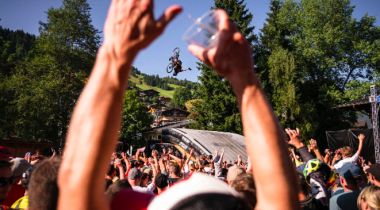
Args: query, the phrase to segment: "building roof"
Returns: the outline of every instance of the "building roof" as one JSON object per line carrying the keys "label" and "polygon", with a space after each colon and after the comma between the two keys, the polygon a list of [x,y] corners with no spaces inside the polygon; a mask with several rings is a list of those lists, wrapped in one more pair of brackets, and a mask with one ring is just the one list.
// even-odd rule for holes
{"label": "building roof", "polygon": [[208,155],[215,155],[215,149],[219,150],[219,155],[222,151],[222,146],[225,151],[224,160],[230,161],[229,160],[233,161],[238,159],[237,155],[241,155],[243,161],[246,162],[248,157],[246,152],[245,137],[241,135],[233,133],[212,131],[198,130],[179,128],[170,128],[162,130],[163,140],[168,139],[174,139],[175,141],[179,141],[180,146],[188,152],[190,148],[194,148],[198,153]]}
{"label": "building roof", "polygon": [[163,111],[162,112],[163,115],[165,112],[174,111],[180,111],[185,112],[189,114],[191,113],[186,110],[184,110],[176,107],[174,108],[168,108],[167,110]]}
{"label": "building roof", "polygon": [[141,91],[145,93],[150,92],[154,92],[158,94],[159,92],[153,89],[151,89],[147,90]]}
{"label": "building roof", "polygon": [[361,110],[365,110],[369,111],[370,109],[371,103],[369,101],[369,96],[367,96],[362,98],[354,100],[341,104],[338,105],[332,108],[343,109],[348,109]]}
{"label": "building roof", "polygon": [[194,120],[186,120],[182,121],[178,121],[173,123],[167,124],[160,126],[155,127],[149,130],[152,131],[160,131],[164,129],[171,128],[179,128],[177,127],[182,126],[195,122]]}

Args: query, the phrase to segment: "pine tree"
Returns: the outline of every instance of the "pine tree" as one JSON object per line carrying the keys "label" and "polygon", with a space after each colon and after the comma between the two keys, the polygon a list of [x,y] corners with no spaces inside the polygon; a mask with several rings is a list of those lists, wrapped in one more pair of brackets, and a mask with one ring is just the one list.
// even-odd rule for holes
{"label": "pine tree", "polygon": [[[197,114],[196,123],[192,125],[193,128],[207,130],[223,131],[243,134],[242,124],[238,104],[231,85],[228,80],[218,75],[212,68],[201,62],[197,62],[197,68],[201,71],[201,75],[199,78],[201,84],[198,88],[197,94],[197,98],[202,99],[195,102],[193,113]],[[243,0],[215,0],[215,5],[212,9],[224,9],[235,24],[252,46],[257,37],[253,34],[254,27],[251,25],[252,15],[248,10]]]}
{"label": "pine tree", "polygon": [[12,80],[12,84],[16,91],[16,102],[20,117],[17,122],[17,131],[19,137],[30,140],[48,140],[63,143],[65,139],[71,114],[78,98],[93,67],[100,41],[99,31],[91,24],[90,11],[90,7],[86,0],[63,0],[61,7],[56,9],[52,8],[47,11],[47,23],[40,22],[40,35],[36,41],[36,50],[34,58],[30,58],[16,66]]}

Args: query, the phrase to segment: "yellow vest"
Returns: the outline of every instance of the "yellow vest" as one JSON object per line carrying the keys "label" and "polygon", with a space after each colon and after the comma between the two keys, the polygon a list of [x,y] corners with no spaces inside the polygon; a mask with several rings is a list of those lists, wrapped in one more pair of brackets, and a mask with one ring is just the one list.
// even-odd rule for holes
{"label": "yellow vest", "polygon": [[15,202],[11,207],[12,208],[16,209],[20,209],[24,210],[24,209],[28,208],[28,196],[24,196],[22,197]]}

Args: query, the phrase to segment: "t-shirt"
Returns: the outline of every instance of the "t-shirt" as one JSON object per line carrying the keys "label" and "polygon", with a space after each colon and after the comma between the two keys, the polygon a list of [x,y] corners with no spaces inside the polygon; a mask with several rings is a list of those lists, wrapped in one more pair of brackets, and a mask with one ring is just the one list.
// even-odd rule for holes
{"label": "t-shirt", "polygon": [[182,179],[180,178],[168,178],[168,182],[169,186],[173,185],[175,183],[180,180]]}
{"label": "t-shirt", "polygon": [[12,187],[11,191],[10,191],[2,204],[3,205],[10,206],[16,202],[19,199],[24,196],[24,192],[25,192],[24,188],[20,185],[14,184]]}
{"label": "t-shirt", "polygon": [[222,175],[222,163],[221,165],[222,158],[220,158],[218,162],[214,162],[215,173],[215,177],[221,177]]}
{"label": "t-shirt", "polygon": [[342,167],[345,163],[350,163],[348,162],[356,164],[359,158],[359,154],[358,153],[354,153],[356,154],[351,157],[347,158],[346,158],[340,161],[336,164],[334,165],[335,169],[338,169]]}
{"label": "t-shirt", "polygon": [[28,208],[28,196],[23,196],[12,205],[11,208],[17,209],[21,209],[23,210]]}
{"label": "t-shirt", "polygon": [[150,183],[147,187],[136,186],[132,186],[132,188],[133,190],[138,192],[147,193],[154,194],[153,192],[155,188],[155,187],[154,183]]}
{"label": "t-shirt", "polygon": [[360,191],[348,191],[338,195],[334,195],[330,200],[330,210],[358,210],[357,205],[357,199],[360,193]]}

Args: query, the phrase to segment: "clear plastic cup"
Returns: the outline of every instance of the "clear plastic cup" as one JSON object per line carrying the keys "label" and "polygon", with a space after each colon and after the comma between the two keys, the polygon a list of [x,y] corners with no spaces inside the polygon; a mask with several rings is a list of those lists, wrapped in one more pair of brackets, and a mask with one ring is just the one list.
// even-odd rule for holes
{"label": "clear plastic cup", "polygon": [[185,41],[191,44],[202,46],[203,48],[210,49],[218,45],[219,38],[218,25],[219,22],[215,14],[215,10],[210,10],[210,11],[204,14],[200,17],[196,19],[192,17],[189,14],[189,18],[194,20],[194,24],[186,31],[182,38]]}

